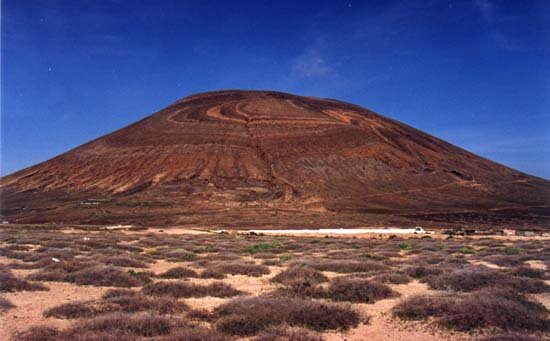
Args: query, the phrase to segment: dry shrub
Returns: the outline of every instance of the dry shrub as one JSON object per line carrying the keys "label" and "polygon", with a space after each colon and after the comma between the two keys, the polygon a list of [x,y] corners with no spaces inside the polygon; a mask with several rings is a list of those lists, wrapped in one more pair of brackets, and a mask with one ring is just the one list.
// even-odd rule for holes
{"label": "dry shrub", "polygon": [[42,262],[38,262],[24,263],[26,262],[19,263],[16,262],[8,264],[5,266],[11,269],[21,269],[25,270],[36,269],[42,268]]}
{"label": "dry shrub", "polygon": [[445,259],[445,257],[443,257],[437,254],[430,252],[430,253],[418,255],[418,256],[414,258],[415,262],[417,262],[423,264],[428,264],[432,265],[442,263]]}
{"label": "dry shrub", "polygon": [[27,279],[37,281],[50,281],[61,282],[68,281],[67,272],[64,271],[60,269],[43,269],[31,274],[26,277]]}
{"label": "dry shrub", "polygon": [[160,341],[229,341],[233,339],[226,335],[215,330],[197,326],[184,326],[180,327],[175,327],[169,335],[154,339]]}
{"label": "dry shrub", "polygon": [[320,272],[311,268],[307,264],[301,263],[295,263],[272,279],[272,282],[284,284],[285,288],[279,288],[276,292],[281,295],[307,297],[320,297],[324,296],[324,290],[319,285],[320,283],[327,282],[328,278]]}
{"label": "dry shrub", "polygon": [[281,260],[279,259],[266,259],[262,261],[262,265],[271,266],[281,266]]}
{"label": "dry shrub", "polygon": [[395,272],[392,272],[388,273],[383,273],[374,277],[373,280],[382,283],[401,284],[405,284],[410,282],[411,281],[411,277],[403,273]]}
{"label": "dry shrub", "polygon": [[226,276],[226,274],[216,269],[206,269],[201,273],[200,277],[204,279],[224,279]]}
{"label": "dry shrub", "polygon": [[305,264],[292,264],[290,267],[275,276],[271,280],[272,282],[279,283],[287,285],[291,285],[297,282],[307,282],[313,284],[317,284],[327,282],[328,278],[320,272],[312,268]]}
{"label": "dry shrub", "polygon": [[254,340],[257,341],[323,341],[323,338],[320,334],[305,328],[297,327],[280,326],[276,326],[261,332]]}
{"label": "dry shrub", "polygon": [[0,297],[0,312],[3,312],[15,307],[15,306],[12,302],[7,299],[3,297]]}
{"label": "dry shrub", "polygon": [[550,322],[547,318],[548,311],[540,304],[528,301],[524,296],[507,289],[488,288],[483,290],[453,298],[447,297],[416,296],[403,301],[393,308],[393,314],[404,319],[423,319],[431,316],[435,317],[436,323],[452,329],[467,331],[482,330],[488,328],[499,328],[505,330],[511,330],[550,331]]}
{"label": "dry shrub", "polygon": [[372,272],[388,270],[388,266],[378,262],[365,260],[366,261],[356,261],[336,260],[328,261],[319,261],[311,262],[310,265],[315,269],[321,271],[326,271],[342,273],[368,272]]}
{"label": "dry shrub", "polygon": [[27,281],[28,280],[18,278],[5,267],[0,267],[0,292],[5,292],[28,291],[47,291],[50,289],[44,285],[40,283],[35,283]]}
{"label": "dry shrub", "polygon": [[140,293],[130,290],[110,290],[103,295],[103,300],[99,301],[93,301],[73,302],[60,305],[52,308],[44,312],[44,317],[52,317],[68,319],[83,318],[90,317],[102,314],[116,312],[133,313],[146,311],[161,314],[174,314],[183,312],[188,310],[189,308],[185,303],[165,297],[151,298],[147,297]]}
{"label": "dry shrub", "polygon": [[170,334],[171,326],[170,320],[164,317],[147,314],[138,315],[132,314],[113,313],[96,317],[92,319],[81,322],[73,329],[73,333],[77,334],[79,330],[95,332],[101,332],[113,334],[132,335],[146,337],[152,337]]}
{"label": "dry shrub", "polygon": [[218,330],[231,334],[244,336],[253,335],[261,331],[274,326],[286,325],[298,327],[303,327],[319,331],[330,330],[345,330],[357,326],[360,321],[359,314],[348,306],[322,303],[298,298],[278,297],[248,297],[235,299],[216,308],[214,313],[221,318],[216,325]]}
{"label": "dry shrub", "polygon": [[483,258],[483,260],[497,265],[503,267],[509,267],[518,266],[522,265],[525,260],[527,260],[528,259],[524,256],[518,255],[495,255]]}
{"label": "dry shrub", "polygon": [[201,258],[201,260],[210,261],[232,261],[241,259],[241,256],[235,253],[221,252],[222,253],[209,254]]}
{"label": "dry shrub", "polygon": [[132,297],[139,296],[141,293],[137,291],[130,289],[108,289],[102,296],[103,299],[107,299],[121,297]]}
{"label": "dry shrub", "polygon": [[426,277],[425,281],[429,284],[431,288],[441,290],[461,291],[468,292],[491,286],[496,286],[513,288],[521,292],[532,293],[548,292],[549,288],[543,281],[535,279],[523,277],[516,277],[508,275],[498,271],[485,268],[475,268],[468,268],[455,270],[448,273],[444,273],[440,275]]}
{"label": "dry shrub", "polygon": [[496,327],[507,330],[533,330],[550,331],[550,322],[547,318],[548,311],[541,304],[530,302],[523,296],[517,294],[510,290],[496,289],[487,289],[471,294],[449,306],[446,313],[441,318],[439,323],[450,328],[467,331],[475,329]]}
{"label": "dry shrub", "polygon": [[394,315],[402,319],[409,320],[417,320],[424,319],[428,317],[441,315],[445,310],[448,303],[448,298],[445,296],[430,296],[416,295],[401,301],[392,309]]}
{"label": "dry shrub", "polygon": [[417,279],[426,277],[432,275],[437,275],[442,273],[442,270],[429,266],[420,265],[418,266],[406,266],[402,269],[404,273],[405,273],[409,276]]}
{"label": "dry shrub", "polygon": [[23,341],[49,341],[60,340],[60,331],[55,328],[43,325],[38,326],[34,326],[24,331],[18,333],[14,336],[14,340]]}
{"label": "dry shrub", "polygon": [[51,317],[68,319],[85,318],[95,316],[98,312],[93,308],[89,302],[69,302],[49,309],[43,312],[44,317]]}
{"label": "dry shrub", "polygon": [[149,311],[161,314],[174,314],[183,312],[188,310],[189,308],[185,303],[166,297],[161,297],[149,298],[140,293],[134,293],[127,295],[119,294],[118,296],[108,295],[109,297],[105,299],[99,305],[101,311],[119,311],[127,313],[132,313],[142,311]]}
{"label": "dry shrub", "polygon": [[363,279],[345,278],[337,278],[331,282],[324,295],[326,297],[338,301],[344,301],[364,303],[373,303],[379,300],[398,296],[399,294],[386,285],[378,282]]}
{"label": "dry shrub", "polygon": [[242,294],[242,292],[226,284],[217,282],[218,283],[212,283],[206,286],[183,282],[177,282],[158,282],[149,284],[143,287],[143,291],[146,295],[161,296],[169,296],[178,298],[181,297],[202,297],[206,296],[223,297],[230,297]]}
{"label": "dry shrub", "polygon": [[156,276],[158,277],[166,279],[177,279],[194,277],[198,277],[198,274],[193,270],[188,268],[180,267],[176,267],[170,269],[163,273]]}
{"label": "dry shrub", "polygon": [[155,258],[162,258],[166,260],[171,262],[192,261],[196,258],[195,254],[183,248],[166,248],[158,250],[155,254]]}
{"label": "dry shrub", "polygon": [[514,276],[525,277],[527,277],[537,279],[542,279],[546,278],[546,275],[544,270],[538,269],[533,268],[529,266],[518,266],[520,267],[513,268],[509,273]]}
{"label": "dry shrub", "polygon": [[543,340],[541,337],[531,336],[526,335],[517,333],[507,333],[509,334],[504,334],[494,335],[483,337],[476,339],[476,341],[539,341]]}
{"label": "dry shrub", "polygon": [[137,275],[133,275],[120,269],[115,267],[98,265],[90,268],[86,268],[69,274],[68,277],[69,281],[73,282],[79,285],[110,286],[115,287],[132,287],[141,286],[145,280]]}
{"label": "dry shrub", "polygon": [[221,263],[216,263],[211,266],[210,270],[214,272],[233,275],[245,275],[255,277],[259,277],[270,273],[269,268],[263,265],[259,265],[241,262],[225,262]]}
{"label": "dry shrub", "polygon": [[112,265],[122,267],[144,268],[146,268],[149,266],[147,264],[134,258],[132,258],[125,256],[112,256],[104,259],[103,258],[103,263],[110,265]]}
{"label": "dry shrub", "polygon": [[70,282],[69,274],[85,269],[103,265],[93,260],[74,259],[68,261],[54,262],[49,259],[47,260],[43,260],[39,262],[42,269],[26,277],[31,280],[48,281]]}
{"label": "dry shrub", "polygon": [[272,252],[260,252],[262,253],[257,253],[252,255],[253,258],[258,259],[268,259],[272,258],[277,257],[277,254]]}
{"label": "dry shrub", "polygon": [[190,309],[187,314],[187,318],[195,320],[204,321],[210,322],[214,320],[214,318],[213,314],[209,311],[205,309]]}
{"label": "dry shrub", "polygon": [[27,245],[20,245],[16,244],[14,245],[8,245],[3,248],[0,248],[0,250],[5,249],[5,250],[20,251],[27,251],[31,250],[32,247]]}

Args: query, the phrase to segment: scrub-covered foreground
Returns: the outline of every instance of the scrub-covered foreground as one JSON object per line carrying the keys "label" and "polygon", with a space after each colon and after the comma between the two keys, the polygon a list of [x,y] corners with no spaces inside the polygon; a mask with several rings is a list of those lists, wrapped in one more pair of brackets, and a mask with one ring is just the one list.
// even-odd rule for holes
{"label": "scrub-covered foreground", "polygon": [[121,232],[46,229],[37,227],[0,229],[0,318],[4,327],[0,338],[22,340],[224,340],[242,338],[257,340],[349,340],[396,338],[431,340],[447,339],[518,340],[541,339],[550,336],[548,268],[550,264],[550,248],[546,240],[528,239],[519,240],[458,238],[440,239],[429,236],[408,239],[395,237],[381,239],[244,236],[229,234],[169,234],[161,231]]}

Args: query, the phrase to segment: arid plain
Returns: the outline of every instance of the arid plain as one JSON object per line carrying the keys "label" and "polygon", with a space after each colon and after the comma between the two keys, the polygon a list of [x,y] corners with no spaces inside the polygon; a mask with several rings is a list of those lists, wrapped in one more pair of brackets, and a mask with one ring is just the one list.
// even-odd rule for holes
{"label": "arid plain", "polygon": [[179,229],[173,230],[108,231],[80,227],[76,229],[38,226],[8,226],[2,228],[0,242],[2,327],[0,339],[37,340],[362,340],[539,340],[549,337],[548,309],[550,305],[548,273],[550,254],[548,239],[520,237],[471,238],[434,235],[404,237],[375,235],[368,238],[308,237],[248,235]]}
{"label": "arid plain", "polygon": [[[550,222],[550,182],[494,163],[406,125],[363,108],[334,100],[296,96],[273,91],[231,91],[205,93],[187,97],[136,123],[85,144],[52,159],[0,179],[1,216],[0,235],[0,338],[28,341],[73,340],[81,341],[136,340],[480,340],[488,341],[539,340],[550,338],[550,249],[548,233]],[[242,234],[236,230],[395,227],[414,227],[420,225],[435,234],[309,235],[269,235],[261,232]],[[445,229],[466,234],[450,237]]]}

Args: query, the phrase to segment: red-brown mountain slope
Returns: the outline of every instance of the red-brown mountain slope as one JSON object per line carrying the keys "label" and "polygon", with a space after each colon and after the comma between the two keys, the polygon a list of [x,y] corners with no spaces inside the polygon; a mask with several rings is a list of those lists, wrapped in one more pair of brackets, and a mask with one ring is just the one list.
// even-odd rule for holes
{"label": "red-brown mountain slope", "polygon": [[524,174],[482,158],[420,131],[357,106],[337,101],[297,96],[282,93],[259,91],[221,91],[190,96],[136,123],[90,142],[52,159],[2,178],[2,215],[11,222],[175,224],[243,226],[347,226],[443,222],[451,223],[492,224],[542,227],[549,222],[550,182]]}

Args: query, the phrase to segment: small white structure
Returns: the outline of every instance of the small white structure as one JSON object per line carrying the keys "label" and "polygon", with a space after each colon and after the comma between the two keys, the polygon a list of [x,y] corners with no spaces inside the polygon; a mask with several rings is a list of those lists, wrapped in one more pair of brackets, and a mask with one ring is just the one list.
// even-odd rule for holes
{"label": "small white structure", "polygon": [[[341,228],[337,229],[288,229],[266,230],[251,230],[243,231],[244,233],[255,234],[290,235],[346,235],[369,234],[433,234],[433,232],[425,231],[422,227],[418,226],[414,228],[383,228],[353,229],[355,228],[345,229]],[[216,233],[221,233],[225,231],[219,229]]]}
{"label": "small white structure", "polygon": [[510,229],[503,229],[502,231],[503,235],[509,236],[513,236],[516,235],[516,230]]}
{"label": "small white structure", "polygon": [[118,224],[120,225],[108,226],[104,227],[105,230],[109,230],[109,231],[113,230],[128,229],[134,228],[133,227],[133,225],[124,225]]}

